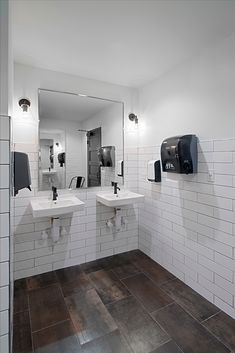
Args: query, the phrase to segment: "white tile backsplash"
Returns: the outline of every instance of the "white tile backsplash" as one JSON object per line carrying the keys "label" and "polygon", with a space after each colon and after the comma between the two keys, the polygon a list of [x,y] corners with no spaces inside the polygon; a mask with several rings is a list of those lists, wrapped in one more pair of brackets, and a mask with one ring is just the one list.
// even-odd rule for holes
{"label": "white tile backsplash", "polygon": [[10,206],[9,199],[9,189],[0,189],[0,213],[5,213],[9,212],[9,204]]}
{"label": "white tile backsplash", "polygon": [[220,197],[204,194],[197,193],[197,201],[204,204],[224,209],[232,210],[233,201],[231,199],[227,198]]}
{"label": "white tile backsplash", "polygon": [[9,142],[10,141],[6,141],[0,140],[0,164],[9,164],[10,147]]}
{"label": "white tile backsplash", "polygon": [[9,188],[9,172],[10,168],[9,165],[0,165],[0,189],[5,188]]}
{"label": "white tile backsplash", "polygon": [[235,151],[235,139],[229,139],[227,140],[215,140],[214,143],[214,151],[226,151],[224,152],[231,151]]}
{"label": "white tile backsplash", "polygon": [[9,338],[8,334],[6,335],[0,336],[0,352],[5,352],[3,353],[7,352],[6,353],[9,351]]}
{"label": "white tile backsplash", "polygon": [[9,330],[9,321],[8,323],[9,312],[9,239],[10,231],[9,226],[9,208],[10,204],[9,199],[10,197],[9,192],[10,168],[9,164],[10,146],[9,140],[10,136],[10,122],[8,117],[0,117],[0,352],[7,353],[9,348],[8,346],[9,338],[8,334]]}
{"label": "white tile backsplash", "polygon": [[7,237],[9,234],[9,213],[4,213],[0,214],[0,237]]}
{"label": "white tile backsplash", "polygon": [[3,286],[5,287],[0,287],[0,311],[7,310],[9,309],[9,287],[7,286]]}
{"label": "white tile backsplash", "polygon": [[6,311],[1,311],[0,314],[0,336],[3,335],[4,335],[8,334],[9,324],[9,314],[8,310],[4,310]]}
{"label": "white tile backsplash", "polygon": [[9,263],[7,262],[4,262],[0,263],[0,280],[1,286],[4,286],[9,285]]}
{"label": "white tile backsplash", "polygon": [[4,262],[9,261],[9,237],[4,237],[6,238],[0,238],[0,262]]}
{"label": "white tile backsplash", "polygon": [[0,117],[0,140],[9,140],[10,138],[10,127],[9,118],[7,117]]}

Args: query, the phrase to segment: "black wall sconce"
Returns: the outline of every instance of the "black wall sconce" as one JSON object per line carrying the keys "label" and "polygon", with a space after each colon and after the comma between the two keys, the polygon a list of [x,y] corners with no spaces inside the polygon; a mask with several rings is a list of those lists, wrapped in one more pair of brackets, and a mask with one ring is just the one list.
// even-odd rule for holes
{"label": "black wall sconce", "polygon": [[134,121],[136,125],[137,123],[138,125],[138,120],[137,115],[133,114],[135,113],[130,113],[129,115],[129,119],[130,121]]}
{"label": "black wall sconce", "polygon": [[26,112],[27,113],[29,108],[31,104],[29,100],[27,98],[23,98],[18,101],[20,102],[18,102],[20,107],[22,108],[23,112]]}

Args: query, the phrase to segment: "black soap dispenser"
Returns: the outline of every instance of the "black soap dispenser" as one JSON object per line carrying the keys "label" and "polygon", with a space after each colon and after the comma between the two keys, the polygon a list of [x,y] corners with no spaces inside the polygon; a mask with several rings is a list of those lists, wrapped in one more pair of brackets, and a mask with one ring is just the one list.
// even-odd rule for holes
{"label": "black soap dispenser", "polygon": [[31,192],[31,179],[29,163],[28,155],[26,153],[18,152],[14,152],[14,157],[13,155],[14,161],[14,196],[16,196],[20,190],[24,188],[28,188]]}

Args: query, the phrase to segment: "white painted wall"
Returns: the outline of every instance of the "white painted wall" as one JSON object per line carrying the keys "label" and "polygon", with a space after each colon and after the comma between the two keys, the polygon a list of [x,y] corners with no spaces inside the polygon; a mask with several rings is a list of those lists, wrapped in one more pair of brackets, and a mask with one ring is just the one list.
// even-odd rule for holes
{"label": "white painted wall", "polygon": [[[87,94],[88,95],[120,101],[124,102],[125,108],[124,117],[125,115],[125,126],[129,128],[128,113],[134,109],[134,103],[136,90],[127,87],[105,83],[100,81],[91,80],[58,72],[36,68],[19,64],[15,64],[14,71],[14,142],[17,143],[37,143],[38,137],[38,89],[41,88]],[[21,119],[21,110],[18,105],[18,99],[25,96],[27,96],[31,102],[31,116],[27,119]],[[137,145],[137,134],[130,133],[125,142],[127,146],[131,147]]]}
{"label": "white painted wall", "polygon": [[117,103],[111,103],[110,105],[90,118],[86,120],[82,123],[82,128],[88,130],[94,129],[95,128],[102,127],[102,146],[114,146],[118,150],[123,148],[123,138],[122,140],[123,132],[123,125],[121,117],[122,117],[122,110],[123,108],[121,104]]}
{"label": "white painted wall", "polygon": [[233,138],[235,130],[235,101],[234,97],[235,87],[235,34],[230,37],[205,51],[201,54],[189,62],[184,63],[152,83],[140,89],[139,94],[139,107],[138,111],[140,120],[140,133],[139,146],[159,144],[165,137],[188,133],[195,133],[200,139],[223,138]]}

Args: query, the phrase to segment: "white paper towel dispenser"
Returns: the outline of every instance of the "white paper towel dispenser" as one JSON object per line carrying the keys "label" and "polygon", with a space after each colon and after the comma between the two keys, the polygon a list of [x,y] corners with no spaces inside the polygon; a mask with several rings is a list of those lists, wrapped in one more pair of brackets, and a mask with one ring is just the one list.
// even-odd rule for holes
{"label": "white paper towel dispenser", "polygon": [[123,177],[123,160],[119,160],[117,163],[117,175],[121,177]]}
{"label": "white paper towel dispenser", "polygon": [[161,182],[161,167],[160,160],[150,160],[149,162],[148,160],[147,173],[147,177],[148,181],[157,182]]}

